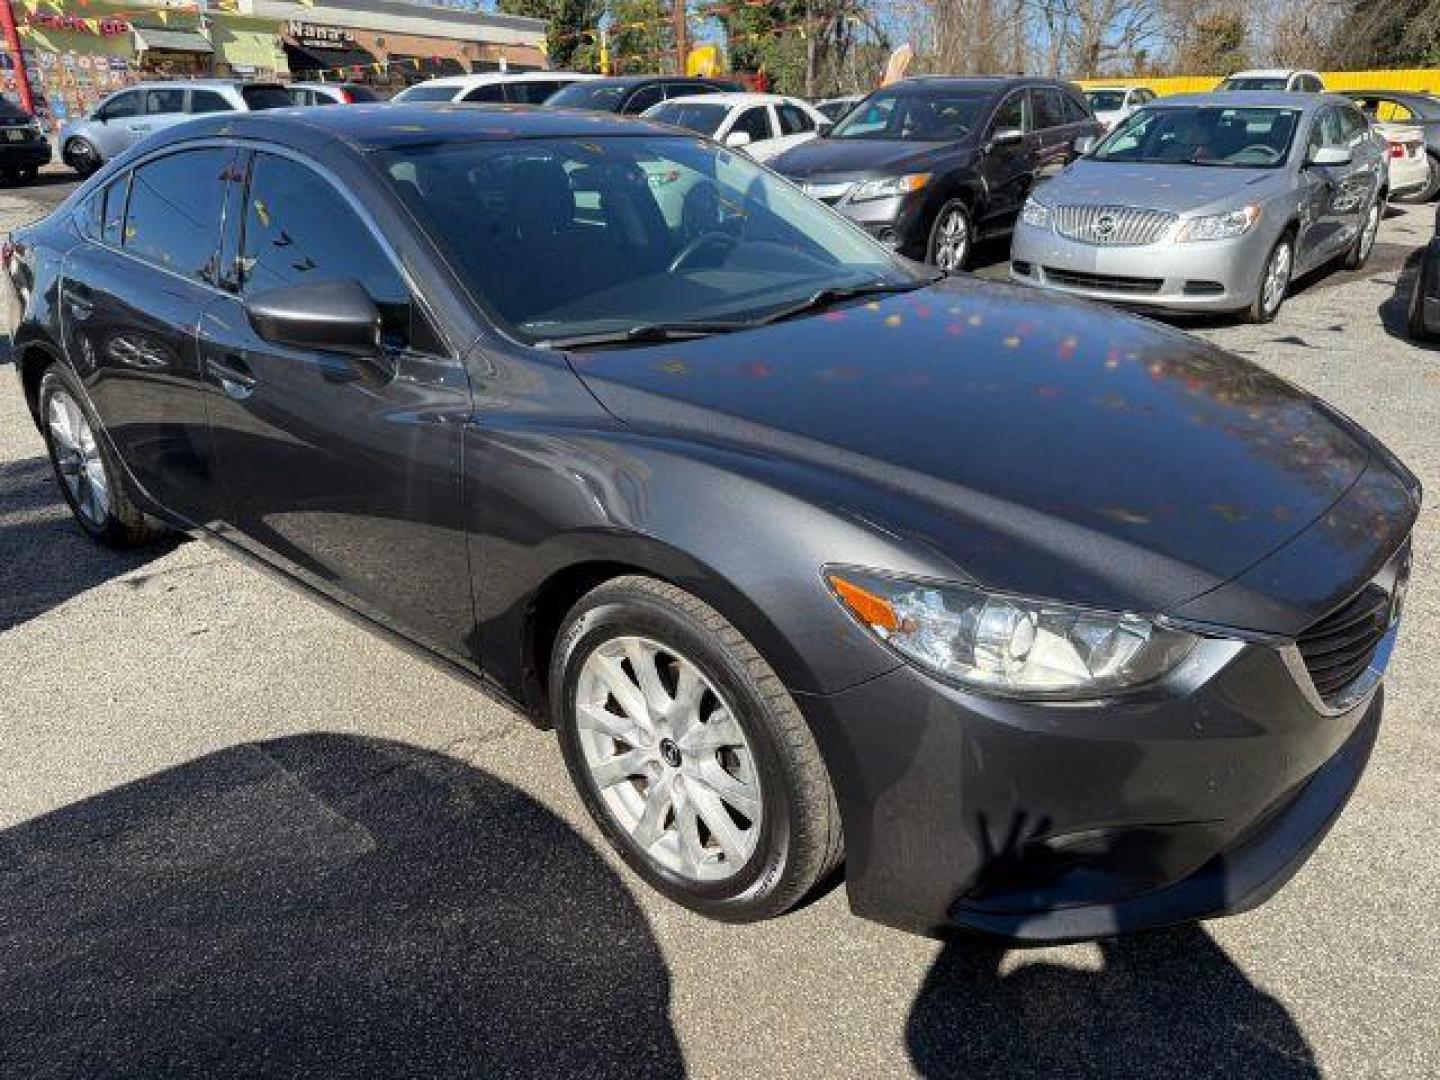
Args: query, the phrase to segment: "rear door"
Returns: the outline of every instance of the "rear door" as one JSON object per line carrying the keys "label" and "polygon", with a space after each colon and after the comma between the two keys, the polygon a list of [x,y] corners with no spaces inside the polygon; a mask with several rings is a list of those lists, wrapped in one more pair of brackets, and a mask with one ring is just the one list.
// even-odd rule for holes
{"label": "rear door", "polygon": [[216,295],[217,247],[226,188],[232,177],[233,151],[217,146],[179,150],[148,160],[116,178],[102,191],[96,216],[100,233],[71,251],[62,285],[61,306],[66,352],[88,385],[90,396],[125,465],[152,499],[191,524],[206,525],[217,512],[212,449],[195,335],[201,313]]}
{"label": "rear door", "polygon": [[[472,398],[463,365],[444,348],[401,272],[398,260],[339,186],[307,162],[277,153],[254,153],[245,190],[236,192],[227,215],[227,293],[211,301],[198,333],[203,364],[212,389],[210,411],[218,464],[229,497],[226,535],[304,581],[455,659],[472,655],[473,610],[462,510],[460,452]],[[382,362],[273,344],[257,336],[246,315],[245,300],[259,291],[339,278],[359,281],[383,312],[387,352]]]}
{"label": "rear door", "polygon": [[138,121],[142,137],[186,120],[186,101],[188,89],[176,86],[161,86],[142,90],[144,104],[143,114]]}

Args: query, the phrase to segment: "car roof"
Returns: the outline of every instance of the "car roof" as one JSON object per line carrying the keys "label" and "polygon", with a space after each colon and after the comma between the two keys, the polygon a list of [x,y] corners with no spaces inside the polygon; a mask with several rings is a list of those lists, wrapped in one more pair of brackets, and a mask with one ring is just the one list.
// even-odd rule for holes
{"label": "car roof", "polygon": [[684,95],[668,98],[664,105],[672,102],[693,103],[712,103],[731,107],[750,104],[785,103],[800,100],[786,96],[767,93],[722,91],[704,94]]}
{"label": "car roof", "polygon": [[452,141],[497,141],[546,138],[649,136],[674,137],[674,129],[636,118],[591,111],[522,105],[435,102],[415,103],[360,103],[341,109],[287,108],[241,113],[208,114],[171,129],[176,139],[152,136],[149,146],[182,139],[211,138],[225,131],[235,136],[306,144],[333,138],[361,152]]}
{"label": "car roof", "polygon": [[591,81],[599,79],[597,75],[565,71],[544,70],[527,72],[484,72],[461,75],[436,77],[412,85],[421,86],[452,87],[456,89],[475,87],[502,82],[515,82],[552,81],[556,79],[565,79],[571,81]]}
{"label": "car roof", "polygon": [[733,80],[720,77],[687,76],[677,75],[626,75],[622,76],[595,76],[589,77],[596,83],[617,86],[636,86],[650,82],[687,83],[703,85],[733,84]]}
{"label": "car roof", "polygon": [[118,92],[137,89],[170,88],[225,88],[238,89],[243,86],[252,85],[284,85],[276,80],[253,80],[210,78],[197,78],[195,79],[160,80],[149,80],[120,88]]}
{"label": "car roof", "polygon": [[1269,69],[1250,69],[1232,73],[1226,78],[1287,78],[1293,75],[1314,75],[1318,73],[1307,69],[1288,69],[1273,68]]}
{"label": "car roof", "polygon": [[1146,108],[1160,108],[1201,105],[1243,108],[1257,108],[1268,107],[1298,109],[1312,109],[1324,104],[1351,104],[1347,99],[1331,93],[1313,94],[1297,94],[1286,91],[1230,91],[1226,92],[1198,93],[1168,96],[1147,104]]}

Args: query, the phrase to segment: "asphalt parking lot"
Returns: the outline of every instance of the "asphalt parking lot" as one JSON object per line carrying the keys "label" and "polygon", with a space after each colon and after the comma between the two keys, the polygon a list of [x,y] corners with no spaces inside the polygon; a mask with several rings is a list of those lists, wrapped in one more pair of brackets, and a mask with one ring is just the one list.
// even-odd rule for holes
{"label": "asphalt parking lot", "polygon": [[[1386,222],[1369,268],[1307,281],[1270,327],[1191,319],[1184,326],[1319,393],[1385,439],[1425,481],[1431,498],[1417,529],[1417,563],[1379,747],[1352,805],[1308,867],[1265,908],[1229,920],[1101,944],[1023,951],[912,938],[850,917],[842,885],[787,918],[750,928],[712,924],[658,899],[609,854],[572,792],[553,739],[474,691],[196,541],[121,556],[94,548],[69,521],[9,365],[0,365],[0,1004],[0,1076],[778,1076],[1433,1077],[1440,1074],[1440,878],[1435,847],[1440,671],[1423,644],[1440,624],[1440,355],[1399,337],[1415,250],[1430,235],[1434,208],[1401,209]],[[58,172],[38,189],[0,191],[0,231],[38,216],[71,187]],[[987,253],[983,274],[1003,274],[1003,251]]]}

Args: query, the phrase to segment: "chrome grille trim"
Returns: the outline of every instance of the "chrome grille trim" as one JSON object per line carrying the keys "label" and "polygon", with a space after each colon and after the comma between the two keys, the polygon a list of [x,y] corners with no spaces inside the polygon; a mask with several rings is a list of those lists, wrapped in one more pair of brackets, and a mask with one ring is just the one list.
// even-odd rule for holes
{"label": "chrome grille trim", "polygon": [[1158,242],[1178,218],[1176,214],[1164,211],[1134,207],[1099,205],[1061,205],[1053,208],[1055,227],[1060,236],[1098,246],[1140,246]]}

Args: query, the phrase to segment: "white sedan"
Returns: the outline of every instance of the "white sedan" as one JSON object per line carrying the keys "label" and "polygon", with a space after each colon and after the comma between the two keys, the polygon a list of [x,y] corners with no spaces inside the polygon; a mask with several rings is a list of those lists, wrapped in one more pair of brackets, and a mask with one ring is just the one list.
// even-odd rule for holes
{"label": "white sedan", "polygon": [[1157,96],[1153,91],[1145,87],[1114,85],[1089,87],[1084,90],[1085,97],[1096,117],[1104,126],[1107,132],[1111,130],[1141,107],[1155,100]]}
{"label": "white sedan", "polygon": [[828,129],[832,123],[818,109],[801,99],[779,95],[756,93],[722,92],[672,98],[650,108],[643,115],[647,118],[696,131],[728,146],[739,148],[755,160],[766,161]]}

